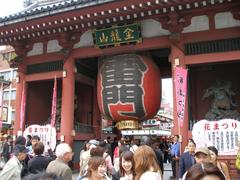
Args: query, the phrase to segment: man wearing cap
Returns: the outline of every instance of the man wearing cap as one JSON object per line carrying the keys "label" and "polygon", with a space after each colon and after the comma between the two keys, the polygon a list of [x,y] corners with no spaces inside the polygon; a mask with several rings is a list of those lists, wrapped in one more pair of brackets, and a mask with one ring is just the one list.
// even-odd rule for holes
{"label": "man wearing cap", "polygon": [[1,179],[8,180],[21,180],[21,177],[22,165],[20,161],[21,161],[25,160],[28,151],[24,145],[16,145],[14,149],[14,154],[12,158],[6,163],[1,173],[0,174]]}
{"label": "man wearing cap", "polygon": [[55,152],[57,157],[54,161],[50,162],[48,166],[47,167],[46,171],[49,173],[54,173],[58,175],[62,180],[72,180],[72,172],[69,166],[68,167],[68,162],[72,160],[73,153],[71,147],[66,143],[60,143],[56,148],[56,152]]}
{"label": "man wearing cap", "polygon": [[206,147],[200,147],[195,150],[195,155],[194,155],[196,162],[196,163],[209,162],[210,160],[210,152],[208,148]]}
{"label": "man wearing cap", "polygon": [[91,156],[90,155],[90,151],[92,148],[96,148],[99,144],[99,141],[98,141],[94,139],[93,139],[88,142],[89,146],[89,149],[87,151],[83,152],[80,158],[80,163],[79,161],[80,168],[79,177],[81,177],[85,175],[86,175],[88,164],[88,162]]}
{"label": "man wearing cap", "polygon": [[[209,162],[210,160],[210,152],[208,148],[206,147],[200,147],[196,149],[195,152],[194,156],[195,158],[196,163],[200,163]],[[186,178],[187,172],[186,170],[185,174],[184,174],[182,179],[185,180]]]}

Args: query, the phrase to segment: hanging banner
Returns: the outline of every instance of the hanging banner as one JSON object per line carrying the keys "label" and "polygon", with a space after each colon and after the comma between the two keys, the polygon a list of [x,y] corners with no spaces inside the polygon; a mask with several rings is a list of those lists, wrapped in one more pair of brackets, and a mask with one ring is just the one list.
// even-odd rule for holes
{"label": "hanging banner", "polygon": [[187,91],[187,70],[180,67],[176,67],[175,70],[175,88],[176,94],[177,112],[178,123],[182,128],[184,119],[185,106],[185,102]]}
{"label": "hanging banner", "polygon": [[236,155],[238,150],[238,142],[240,139],[240,122],[236,120],[230,119],[224,119],[216,121],[201,120],[194,124],[192,132],[193,139],[198,147],[205,146],[214,146],[218,149],[219,155]]}
{"label": "hanging banner", "polygon": [[20,129],[23,130],[23,126],[25,119],[25,113],[26,99],[25,87],[26,85],[24,81],[23,83],[23,87],[21,99],[20,115]]}
{"label": "hanging banner", "polygon": [[51,118],[51,126],[54,127],[55,127],[56,118],[56,114],[57,100],[57,80],[55,76],[54,81],[54,86],[53,90],[52,103]]}
{"label": "hanging banner", "polygon": [[32,136],[36,135],[40,137],[40,141],[46,146],[44,147],[50,147],[53,152],[56,146],[56,129],[49,124],[44,126],[36,125],[31,125],[24,130],[23,136],[26,137],[28,136],[26,135],[30,135]]}

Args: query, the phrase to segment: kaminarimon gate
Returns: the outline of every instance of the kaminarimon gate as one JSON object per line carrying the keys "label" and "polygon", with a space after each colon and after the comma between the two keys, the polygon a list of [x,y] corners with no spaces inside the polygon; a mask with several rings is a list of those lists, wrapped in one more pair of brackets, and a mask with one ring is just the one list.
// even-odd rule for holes
{"label": "kaminarimon gate", "polygon": [[[180,134],[182,138],[182,149],[187,145],[187,139],[191,137],[192,126],[196,121],[204,119],[211,106],[211,98],[203,99],[204,90],[211,86],[217,79],[231,81],[232,89],[236,94],[233,99],[236,104],[240,104],[239,81],[240,57],[240,1],[236,0],[123,0],[119,1],[111,0],[73,0],[71,1],[52,1],[39,3],[23,12],[0,19],[0,45],[11,45],[18,56],[9,63],[18,68],[19,81],[17,85],[16,106],[16,119],[14,123],[14,131],[15,135],[20,129],[20,114],[22,91],[26,89],[27,99],[24,127],[33,124],[43,124],[48,121],[51,115],[52,93],[55,76],[57,80],[57,90],[58,94],[56,123],[58,140],[62,139],[73,146],[74,152],[79,152],[79,147],[82,141],[101,137],[101,115],[97,99],[97,78],[99,70],[105,58],[126,54],[143,56],[151,58],[160,73],[159,78],[174,77],[175,67],[182,67],[188,70],[187,93],[183,126],[178,128],[176,100],[174,100],[174,125],[172,129],[172,134]],[[235,174],[234,165],[234,156],[221,157],[228,163],[231,174]],[[156,81],[149,81],[147,86],[152,87]],[[240,112],[239,106],[235,109]],[[175,87],[173,95],[175,99]],[[149,100],[148,104],[154,103]]]}

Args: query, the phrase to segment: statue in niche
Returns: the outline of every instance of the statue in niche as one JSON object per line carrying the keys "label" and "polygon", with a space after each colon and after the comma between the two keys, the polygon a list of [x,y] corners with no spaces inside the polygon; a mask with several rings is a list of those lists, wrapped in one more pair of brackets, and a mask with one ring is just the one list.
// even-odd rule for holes
{"label": "statue in niche", "polygon": [[238,111],[236,109],[237,105],[233,102],[233,96],[235,96],[235,93],[231,90],[232,84],[230,81],[220,80],[216,80],[210,87],[206,89],[204,94],[202,98],[202,100],[211,96],[213,96],[213,98],[210,110],[209,110],[205,116],[206,119],[211,120],[225,119],[228,118],[233,119],[240,120],[240,115]]}

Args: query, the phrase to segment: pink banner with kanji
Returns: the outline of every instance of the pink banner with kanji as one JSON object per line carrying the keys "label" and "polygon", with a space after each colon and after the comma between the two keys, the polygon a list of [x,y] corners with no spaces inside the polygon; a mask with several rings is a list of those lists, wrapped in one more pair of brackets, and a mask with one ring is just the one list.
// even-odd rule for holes
{"label": "pink banner with kanji", "polygon": [[23,88],[21,97],[21,101],[20,114],[20,129],[23,130],[23,126],[25,119],[25,114],[26,100],[26,96],[25,87],[26,85],[24,81],[23,84]]}
{"label": "pink banner with kanji", "polygon": [[52,103],[51,118],[51,127],[55,127],[56,115],[57,98],[57,80],[55,76],[54,83],[53,94],[52,99]]}
{"label": "pink banner with kanji", "polygon": [[185,105],[187,90],[187,70],[183,68],[179,67],[176,67],[175,70],[175,88],[176,94],[177,112],[178,124],[179,124],[181,128],[183,126],[184,116],[185,109]]}

